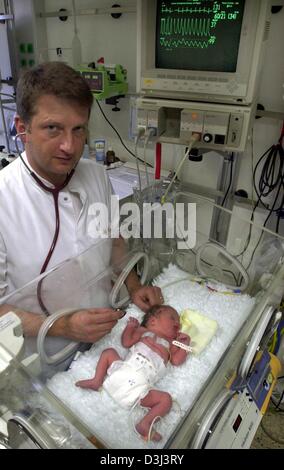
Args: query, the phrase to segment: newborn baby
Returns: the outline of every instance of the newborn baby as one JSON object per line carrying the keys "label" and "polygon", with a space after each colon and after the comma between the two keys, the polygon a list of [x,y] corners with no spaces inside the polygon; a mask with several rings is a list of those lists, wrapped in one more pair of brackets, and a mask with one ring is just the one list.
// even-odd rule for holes
{"label": "newborn baby", "polygon": [[186,359],[189,349],[190,337],[184,333],[180,332],[180,319],[177,311],[168,305],[153,306],[144,317],[141,325],[136,318],[130,317],[122,335],[122,345],[130,350],[124,361],[122,360],[116,350],[112,348],[107,349],[102,352],[97,365],[95,376],[89,380],[83,380],[76,383],[79,387],[92,389],[96,391],[102,386],[117,403],[125,408],[131,409],[138,404],[149,409],[146,415],[135,426],[136,430],[143,439],[158,441],[163,437],[157,432],[152,430],[154,422],[170,411],[172,404],[172,399],[169,393],[151,388],[165,373],[168,362],[175,366],[182,364]]}

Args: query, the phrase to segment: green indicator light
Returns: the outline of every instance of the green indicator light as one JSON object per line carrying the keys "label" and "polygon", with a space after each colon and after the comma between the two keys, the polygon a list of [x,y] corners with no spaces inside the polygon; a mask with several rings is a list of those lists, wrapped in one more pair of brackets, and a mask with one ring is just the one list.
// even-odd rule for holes
{"label": "green indicator light", "polygon": [[26,53],[26,45],[23,43],[22,42],[19,46],[20,52],[22,53]]}
{"label": "green indicator light", "polygon": [[31,54],[34,53],[34,47],[32,43],[28,43],[27,46],[27,52]]}

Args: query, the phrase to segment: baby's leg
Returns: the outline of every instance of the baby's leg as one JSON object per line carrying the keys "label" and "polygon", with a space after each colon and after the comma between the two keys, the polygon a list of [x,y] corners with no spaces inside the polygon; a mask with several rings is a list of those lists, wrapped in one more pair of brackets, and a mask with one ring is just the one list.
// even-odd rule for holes
{"label": "baby's leg", "polygon": [[108,348],[102,352],[97,365],[95,375],[92,379],[78,381],[75,385],[79,387],[92,389],[96,391],[100,388],[103,382],[107,372],[107,370],[113,362],[117,360],[122,360],[116,350],[112,348]]}
{"label": "baby's leg", "polygon": [[[139,403],[144,407],[150,408],[149,412],[146,415],[136,426],[137,431],[145,438],[149,437],[148,436],[151,425],[154,419],[159,416],[161,417],[168,413],[171,408],[172,404],[172,399],[169,393],[161,391],[155,390],[151,390]],[[157,432],[153,431],[151,434],[150,439],[156,441],[161,440],[162,436]]]}

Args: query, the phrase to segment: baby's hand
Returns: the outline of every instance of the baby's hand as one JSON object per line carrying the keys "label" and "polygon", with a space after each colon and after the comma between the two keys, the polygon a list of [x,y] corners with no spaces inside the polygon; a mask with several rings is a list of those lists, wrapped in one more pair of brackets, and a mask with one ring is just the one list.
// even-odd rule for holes
{"label": "baby's hand", "polygon": [[132,317],[130,316],[128,320],[128,323],[130,326],[137,327],[140,325],[138,320],[134,317]]}
{"label": "baby's hand", "polygon": [[185,334],[187,333],[179,332],[177,336],[176,340],[181,342],[185,344],[190,344],[190,339],[189,335]]}

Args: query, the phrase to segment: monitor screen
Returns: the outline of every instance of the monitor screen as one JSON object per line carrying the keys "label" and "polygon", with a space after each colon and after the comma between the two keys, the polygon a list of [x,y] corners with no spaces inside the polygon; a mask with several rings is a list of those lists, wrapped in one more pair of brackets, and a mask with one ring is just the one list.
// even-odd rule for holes
{"label": "monitor screen", "polygon": [[272,0],[137,0],[138,9],[137,22],[137,66],[138,89],[146,96],[182,99],[193,99],[211,102],[251,104],[255,99],[260,77],[260,72],[269,31]]}
{"label": "monitor screen", "polygon": [[245,0],[226,1],[194,0],[157,0],[156,29],[156,67],[166,69],[193,70],[236,73],[241,31],[245,4]]}

